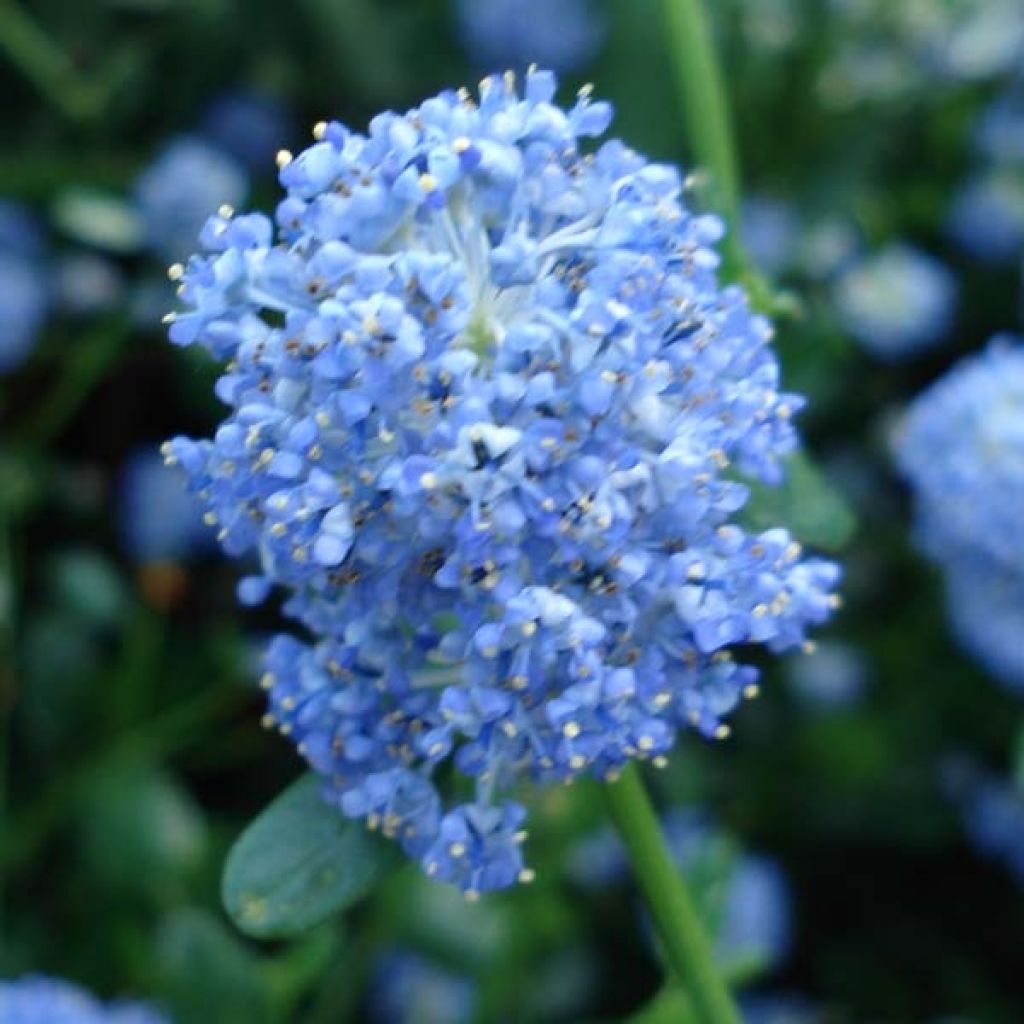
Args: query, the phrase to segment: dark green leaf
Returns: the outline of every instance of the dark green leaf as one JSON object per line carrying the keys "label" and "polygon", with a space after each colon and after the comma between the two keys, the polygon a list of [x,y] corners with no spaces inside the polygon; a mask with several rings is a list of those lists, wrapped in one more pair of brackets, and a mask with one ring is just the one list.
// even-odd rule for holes
{"label": "dark green leaf", "polygon": [[787,459],[785,480],[776,488],[746,481],[752,494],[740,517],[745,525],[756,530],[784,526],[801,542],[828,551],[834,551],[844,547],[856,528],[854,515],[844,499],[802,451],[797,451]]}
{"label": "dark green leaf", "polygon": [[345,819],[340,812],[326,805],[319,795],[319,780],[307,775],[288,788],[248,826],[229,853],[222,882],[222,897],[228,913],[240,929],[250,935],[263,938],[284,937],[301,933],[362,898],[397,859],[395,845],[369,832],[363,824]]}
{"label": "dark green leaf", "polygon": [[222,1024],[268,1024],[274,1018],[264,961],[253,954],[219,921],[207,912],[195,908],[177,911],[163,926],[158,941],[167,999],[177,1024],[203,1024],[212,1020]]}

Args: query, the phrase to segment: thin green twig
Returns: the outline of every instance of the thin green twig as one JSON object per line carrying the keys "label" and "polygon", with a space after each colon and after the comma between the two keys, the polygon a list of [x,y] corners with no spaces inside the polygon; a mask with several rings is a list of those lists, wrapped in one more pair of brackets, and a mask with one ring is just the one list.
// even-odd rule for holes
{"label": "thin green twig", "polygon": [[611,817],[629,853],[633,868],[661,938],[667,962],[684,989],[699,1024],[740,1024],[741,1019],[730,994],[715,965],[711,946],[705,934],[684,879],[673,862],[637,767],[630,763],[618,780],[604,787]]}

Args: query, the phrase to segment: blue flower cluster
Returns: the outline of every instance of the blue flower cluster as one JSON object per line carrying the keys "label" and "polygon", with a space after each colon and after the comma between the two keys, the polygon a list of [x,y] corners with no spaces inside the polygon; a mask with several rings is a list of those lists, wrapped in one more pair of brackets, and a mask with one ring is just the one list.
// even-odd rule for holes
{"label": "blue flower cluster", "polygon": [[1024,79],[1006,90],[982,113],[975,135],[975,148],[980,159],[955,197],[948,214],[947,228],[953,239],[972,257],[993,264],[1010,264],[1024,255]]}
{"label": "blue flower cluster", "polygon": [[113,1003],[104,1005],[80,988],[63,980],[31,975],[12,981],[0,981],[0,1020],[5,1024],[167,1024],[164,1017],[146,1006],[133,1003]]}
{"label": "blue flower cluster", "polygon": [[893,243],[853,265],[840,276],[836,285],[835,299],[838,312],[847,330],[875,355],[887,359],[897,359],[909,356],[936,343],[950,328],[956,300],[956,285],[954,277],[942,264],[926,253],[901,243]]}
{"label": "blue flower cluster", "polygon": [[942,783],[948,795],[959,809],[967,837],[974,848],[984,856],[1004,863],[1020,885],[1024,885],[1024,787],[1019,780],[1005,779],[980,767],[972,761],[958,756],[949,759],[942,769]]}
{"label": "blue flower cluster", "polygon": [[457,27],[466,51],[476,66],[503,66],[524,67],[533,60],[560,72],[577,71],[596,56],[607,35],[607,13],[601,0],[454,0]]}
{"label": "blue flower cluster", "polygon": [[[802,400],[781,392],[769,323],[749,310],[743,291],[716,282],[718,220],[686,209],[677,170],[648,162],[617,140],[599,143],[613,112],[583,89],[571,110],[554,105],[554,75],[531,69],[520,93],[511,74],[483,79],[477,100],[466,91],[444,92],[404,115],[384,113],[361,135],[335,123],[317,125],[316,143],[297,157],[279,154],[284,197],[276,220],[222,210],[203,230],[205,253],[171,269],[186,309],[170,318],[172,342],[201,345],[228,365],[215,390],[230,411],[212,440],[175,439],[164,447],[169,462],[181,465],[230,555],[258,554],[263,572],[241,582],[242,600],[259,601],[276,585],[287,589],[285,611],[318,638],[314,645],[280,635],[267,651],[268,716],[324,779],[327,796],[342,812],[396,837],[429,874],[475,894],[532,877],[521,856],[525,810],[508,796],[519,779],[568,782],[584,774],[611,778],[629,759],[663,759],[682,726],[723,737],[725,715],[756,689],[757,669],[735,660],[739,644],[780,651],[805,644],[807,627],[829,618],[838,567],[804,555],[785,528],[750,534],[734,521],[749,495],[741,475],[775,483],[797,438],[791,421]],[[432,776],[447,761],[475,782],[473,795],[446,810]]]}
{"label": "blue flower cluster", "polygon": [[414,952],[399,948],[390,948],[378,956],[375,966],[372,987],[373,998],[369,1010],[370,1019],[378,1024],[467,1024],[472,1019],[475,1000],[474,986],[469,978],[452,972]]}
{"label": "blue flower cluster", "polygon": [[1005,337],[994,340],[984,352],[962,362],[915,401],[897,438],[897,459],[917,495],[919,537],[925,550],[944,567],[951,620],[965,645],[999,678],[1014,688],[1024,688],[1024,651],[1019,643],[1024,617],[1024,527],[1020,518],[1024,502],[1024,345]]}
{"label": "blue flower cluster", "polygon": [[52,300],[43,253],[42,238],[38,227],[28,210],[19,204],[0,199],[0,325],[0,374],[17,369],[29,355],[46,318]]}
{"label": "blue flower cluster", "polygon": [[194,247],[196,237],[209,215],[224,204],[237,205],[244,201],[248,192],[248,181],[244,169],[228,154],[199,137],[182,136],[168,143],[153,162],[140,176],[135,186],[135,200],[141,223],[144,244],[165,259],[179,259]]}

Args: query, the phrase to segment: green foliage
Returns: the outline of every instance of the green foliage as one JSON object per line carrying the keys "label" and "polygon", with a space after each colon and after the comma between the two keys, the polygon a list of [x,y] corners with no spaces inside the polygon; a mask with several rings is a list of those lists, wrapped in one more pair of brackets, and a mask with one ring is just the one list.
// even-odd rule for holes
{"label": "green foliage", "polygon": [[754,482],[748,484],[752,494],[740,517],[751,529],[767,529],[780,524],[786,525],[798,540],[810,546],[827,551],[839,551],[848,543],[856,528],[856,521],[848,504],[804,452],[798,451],[788,459],[785,467],[786,477],[781,485],[773,487]]}
{"label": "green foliage", "polygon": [[397,860],[395,846],[368,831],[363,824],[346,820],[339,812],[326,809],[319,792],[320,783],[312,776],[304,776],[279,796],[251,823],[232,848],[225,865],[222,887],[223,904],[234,922],[244,933],[264,939],[298,935],[362,899]]}

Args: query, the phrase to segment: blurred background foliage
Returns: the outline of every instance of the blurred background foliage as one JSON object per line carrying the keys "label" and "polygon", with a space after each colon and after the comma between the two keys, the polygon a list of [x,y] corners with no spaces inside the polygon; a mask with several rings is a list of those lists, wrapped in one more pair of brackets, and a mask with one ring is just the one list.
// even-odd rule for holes
{"label": "blurred background foliage", "polygon": [[[259,942],[238,935],[220,907],[219,878],[226,851],[243,826],[300,771],[289,745],[262,731],[255,652],[273,617],[236,607],[235,568],[218,559],[205,527],[154,454],[157,442],[177,432],[205,434],[216,421],[211,365],[166,343],[160,317],[175,301],[164,272],[220,203],[273,205],[276,148],[301,148],[322,116],[361,127],[375,112],[534,58],[561,69],[568,90],[590,79],[618,106],[617,132],[647,154],[690,165],[657,0],[506,3],[463,0],[93,0],[0,0],[0,76],[7,134],[0,160],[0,750],[0,978],[37,970],[71,978],[104,995],[127,993],[164,1005],[177,1023],[683,1020],[670,992],[658,994],[657,951],[591,786],[535,794],[535,885],[473,904],[403,868],[342,918],[291,941]],[[990,680],[950,638],[937,577],[913,549],[907,498],[890,465],[891,431],[909,397],[998,330],[1021,330],[1024,132],[1020,98],[1024,19],[1018,0],[722,0],[712,6],[744,167],[745,243],[781,294],[778,338],[787,384],[811,399],[802,421],[810,449],[855,510],[860,526],[845,550],[845,610],[815,651],[770,666],[761,697],[734,717],[732,739],[711,745],[688,735],[655,785],[679,862],[696,884],[724,969],[742,988],[750,1021],[1019,1021],[1024,1015],[1019,952],[1024,935],[1024,750],[1019,699]],[[799,514],[828,527],[843,510],[812,502]]]}

